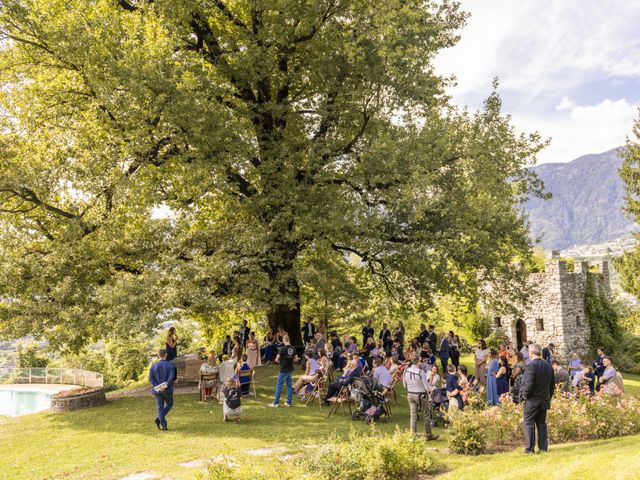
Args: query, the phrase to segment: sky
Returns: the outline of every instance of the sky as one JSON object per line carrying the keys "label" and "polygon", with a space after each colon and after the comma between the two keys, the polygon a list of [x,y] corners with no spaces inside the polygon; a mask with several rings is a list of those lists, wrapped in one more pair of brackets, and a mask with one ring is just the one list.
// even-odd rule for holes
{"label": "sky", "polygon": [[456,104],[479,108],[490,92],[493,77],[499,77],[504,112],[512,115],[516,128],[523,132],[537,131],[553,141],[538,157],[538,163],[570,161],[582,155],[603,152],[624,144],[625,137],[630,134],[640,106],[640,0],[461,0],[462,8],[472,14],[461,34],[461,40],[455,47],[443,51],[436,60],[436,67],[441,75],[455,74],[458,84],[449,91]]}

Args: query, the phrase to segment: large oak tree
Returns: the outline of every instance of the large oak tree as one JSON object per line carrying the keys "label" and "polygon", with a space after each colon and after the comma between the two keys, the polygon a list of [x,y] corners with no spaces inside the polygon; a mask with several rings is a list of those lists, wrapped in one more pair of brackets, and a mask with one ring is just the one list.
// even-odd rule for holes
{"label": "large oak tree", "polygon": [[[516,207],[527,193],[540,193],[540,186],[526,170],[543,144],[537,135],[516,135],[494,91],[478,113],[455,110],[444,92],[449,80],[434,73],[433,56],[454,44],[466,17],[456,2],[420,0],[2,0],[0,8],[0,259],[1,334],[9,337],[30,333],[50,339],[58,347],[76,348],[96,339],[149,329],[175,314],[215,319],[216,312],[241,308],[264,312],[272,326],[283,325],[300,343],[301,285],[324,290],[325,283],[349,281],[355,268],[371,282],[409,302],[429,301],[435,294],[474,291],[479,271],[492,278],[505,273],[514,257],[530,250],[527,229]],[[344,260],[354,254],[361,265]]]}

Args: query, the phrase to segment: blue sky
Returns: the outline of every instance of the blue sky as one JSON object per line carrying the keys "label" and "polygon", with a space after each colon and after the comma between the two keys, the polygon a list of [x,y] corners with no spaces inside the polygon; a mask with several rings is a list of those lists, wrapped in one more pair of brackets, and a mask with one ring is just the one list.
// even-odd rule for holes
{"label": "blue sky", "polygon": [[539,131],[543,136],[552,138],[552,145],[539,155],[538,163],[570,161],[581,155],[602,152],[623,144],[626,136],[630,134],[640,106],[640,0],[461,0],[462,7],[471,14],[458,45],[441,53],[435,66],[442,75],[455,74],[458,84],[449,91],[457,104],[478,108],[491,89],[492,77],[499,76],[501,93],[505,112],[511,114],[516,127],[523,132]]}

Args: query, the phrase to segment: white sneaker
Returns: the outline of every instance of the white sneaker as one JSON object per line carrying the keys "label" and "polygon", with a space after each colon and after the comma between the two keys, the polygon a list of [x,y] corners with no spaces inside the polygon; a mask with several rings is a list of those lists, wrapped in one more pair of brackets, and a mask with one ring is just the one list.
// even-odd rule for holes
{"label": "white sneaker", "polygon": [[271,403],[267,405],[269,406],[268,407],[274,408],[278,408],[279,406],[279,404]]}
{"label": "white sneaker", "polygon": [[292,404],[288,403],[285,403],[284,406],[287,407],[292,407]]}

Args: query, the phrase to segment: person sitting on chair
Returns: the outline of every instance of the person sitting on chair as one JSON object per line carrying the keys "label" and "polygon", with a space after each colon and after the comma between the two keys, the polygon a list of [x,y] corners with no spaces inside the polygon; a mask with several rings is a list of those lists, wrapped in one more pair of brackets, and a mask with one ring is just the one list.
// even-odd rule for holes
{"label": "person sitting on chair", "polygon": [[350,385],[354,380],[362,375],[362,369],[358,362],[358,356],[352,356],[349,359],[347,366],[348,373],[338,378],[337,382],[329,385],[327,390],[327,394],[323,401],[323,406],[327,406],[330,404],[328,399],[335,397],[341,389],[343,387]]}
{"label": "person sitting on chair", "polygon": [[240,371],[247,371],[252,370],[248,363],[248,357],[246,353],[241,355],[241,361],[238,365],[236,369],[236,375],[240,380],[241,395],[249,395],[250,391],[251,377],[247,376],[240,377]]}
{"label": "person sitting on chair", "polygon": [[309,383],[313,382],[316,378],[319,370],[319,366],[318,362],[314,357],[313,352],[308,350],[304,353],[305,363],[305,373],[297,379],[293,387],[294,394],[299,394],[302,388]]}
{"label": "person sitting on chair", "polygon": [[372,375],[384,388],[383,394],[386,394],[390,387],[393,381],[393,378],[388,369],[383,365],[383,361],[381,357],[377,357],[373,359],[373,370]]}
{"label": "person sitting on chair", "polygon": [[[207,359],[207,362],[202,364],[199,371],[199,375],[213,375],[219,373],[219,368],[217,364],[217,358],[215,352],[211,351]],[[200,380],[199,386],[203,391],[203,399],[207,399],[211,397],[213,389],[218,387],[218,378],[210,380]]]}

